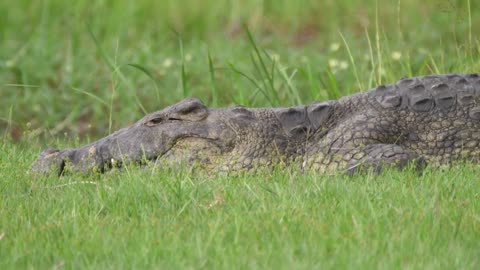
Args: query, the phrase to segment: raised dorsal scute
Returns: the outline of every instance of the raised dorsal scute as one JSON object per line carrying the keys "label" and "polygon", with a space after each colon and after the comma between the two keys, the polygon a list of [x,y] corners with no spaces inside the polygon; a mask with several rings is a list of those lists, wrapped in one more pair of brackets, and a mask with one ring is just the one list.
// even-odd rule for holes
{"label": "raised dorsal scute", "polygon": [[253,111],[243,106],[239,105],[235,105],[230,108],[230,109],[233,113],[235,117],[235,118],[247,120],[251,120],[255,118],[255,115]]}
{"label": "raised dorsal scute", "polygon": [[305,125],[303,126],[308,126],[308,122],[307,117],[305,106],[296,106],[298,107],[294,107],[282,108],[274,109],[274,111],[282,126],[286,132],[288,132],[294,128],[300,126]]}
{"label": "raised dorsal scute", "polygon": [[430,95],[415,95],[410,97],[410,105],[413,110],[419,112],[425,112],[429,111],[434,108],[435,103],[433,99]]}
{"label": "raised dorsal scute", "polygon": [[316,102],[312,104],[307,107],[307,112],[308,118],[312,126],[312,128],[316,130],[327,123],[329,119],[333,112],[333,102],[331,101],[327,101],[323,102]]}

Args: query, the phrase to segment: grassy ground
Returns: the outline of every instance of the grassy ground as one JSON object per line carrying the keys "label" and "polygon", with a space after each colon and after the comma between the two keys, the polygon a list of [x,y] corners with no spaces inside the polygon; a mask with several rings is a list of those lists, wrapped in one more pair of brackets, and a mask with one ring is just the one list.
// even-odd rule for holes
{"label": "grassy ground", "polygon": [[335,98],[407,76],[453,72],[478,72],[480,65],[479,49],[480,5],[473,1],[432,0],[364,1],[223,1],[88,1],[0,1],[0,133],[0,249],[0,269],[39,268],[346,268],[478,269],[480,263],[480,195],[479,168],[469,164],[438,171],[428,169],[424,174],[390,171],[378,176],[365,175],[352,178],[303,174],[292,168],[235,177],[198,175],[187,171],[161,172],[131,168],[127,172],[90,177],[80,176],[34,178],[26,173],[33,159],[46,146],[78,145],[101,137],[136,120],[146,112],[153,111],[187,96],[201,97],[208,106],[226,106],[236,103],[252,106],[285,106]]}

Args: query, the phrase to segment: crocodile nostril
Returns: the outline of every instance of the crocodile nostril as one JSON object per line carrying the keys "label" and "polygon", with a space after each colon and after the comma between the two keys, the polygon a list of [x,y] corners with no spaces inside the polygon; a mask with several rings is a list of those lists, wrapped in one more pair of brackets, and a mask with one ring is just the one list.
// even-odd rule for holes
{"label": "crocodile nostril", "polygon": [[60,151],[59,149],[46,149],[48,150],[44,150],[40,155],[40,157],[45,158],[49,158],[57,155]]}
{"label": "crocodile nostril", "polygon": [[63,176],[65,171],[65,167],[66,163],[65,160],[62,160],[60,164],[59,163],[59,167],[58,176]]}

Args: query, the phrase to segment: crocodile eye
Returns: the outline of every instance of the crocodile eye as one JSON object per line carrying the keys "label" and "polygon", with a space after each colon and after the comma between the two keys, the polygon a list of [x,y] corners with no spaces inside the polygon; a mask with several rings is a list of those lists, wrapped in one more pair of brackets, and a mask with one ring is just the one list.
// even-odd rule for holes
{"label": "crocodile eye", "polygon": [[145,125],[151,127],[159,124],[163,122],[164,119],[160,117],[155,118],[151,119],[145,123]]}
{"label": "crocodile eye", "polygon": [[177,118],[173,117],[169,117],[165,119],[164,117],[156,117],[151,119],[146,122],[145,123],[146,126],[151,127],[158,125],[163,123],[170,122],[182,121],[182,119]]}

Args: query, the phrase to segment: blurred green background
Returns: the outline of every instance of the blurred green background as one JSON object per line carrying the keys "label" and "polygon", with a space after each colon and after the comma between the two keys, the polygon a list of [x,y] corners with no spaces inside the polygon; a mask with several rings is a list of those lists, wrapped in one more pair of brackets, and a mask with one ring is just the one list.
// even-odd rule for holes
{"label": "blurred green background", "polygon": [[[307,1],[257,1],[253,0],[203,1],[62,1],[58,0],[32,1],[21,0],[0,2],[0,127],[3,136],[14,140],[55,139],[74,136],[82,140],[97,138],[136,120],[147,112],[158,110],[187,96],[198,96],[209,106],[226,106],[236,103],[252,106],[288,106],[300,103],[331,99],[405,77],[431,73],[474,72],[478,70],[480,7],[477,1],[432,0],[418,1],[414,0],[356,1],[343,0]],[[247,29],[251,32],[254,42],[248,38]]]}

